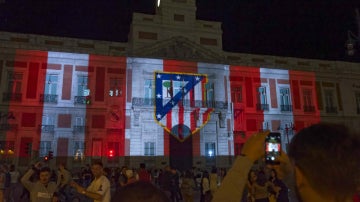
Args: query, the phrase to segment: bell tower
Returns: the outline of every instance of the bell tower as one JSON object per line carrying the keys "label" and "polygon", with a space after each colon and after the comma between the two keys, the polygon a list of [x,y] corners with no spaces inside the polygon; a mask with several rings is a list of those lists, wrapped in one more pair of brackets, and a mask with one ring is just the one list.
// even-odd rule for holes
{"label": "bell tower", "polygon": [[196,19],[196,0],[154,0],[155,10],[155,15],[140,13],[133,13],[132,23],[130,27],[128,40],[130,52],[141,48],[150,46],[159,42],[178,37],[183,37],[195,44],[203,46],[215,52],[222,53],[222,37],[221,22],[205,21]]}

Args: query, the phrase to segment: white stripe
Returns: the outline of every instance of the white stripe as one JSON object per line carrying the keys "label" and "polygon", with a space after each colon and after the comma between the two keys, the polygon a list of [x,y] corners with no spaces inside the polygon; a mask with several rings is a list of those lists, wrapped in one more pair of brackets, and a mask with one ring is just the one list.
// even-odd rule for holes
{"label": "white stripe", "polygon": [[[61,64],[61,70],[46,69],[46,75],[53,74],[58,76],[57,85],[57,89],[56,93],[58,96],[58,101],[57,105],[44,103],[43,108],[43,117],[42,121],[46,121],[44,117],[48,117],[46,122],[42,123],[42,125],[53,125],[57,128],[57,119],[59,114],[72,114],[72,120],[76,120],[76,116],[82,117],[85,125],[86,110],[86,106],[81,105],[74,107],[74,98],[77,94],[77,76],[80,74],[84,76],[88,76],[88,72],[75,72],[75,65],[86,66],[86,68],[89,64],[89,55],[87,54],[61,53],[63,52],[48,52],[47,64]],[[69,100],[61,101],[63,85],[64,65],[73,65],[72,86],[71,99]],[[76,135],[76,139],[70,139],[69,143],[70,142],[75,141],[85,141],[85,131],[81,133]],[[41,132],[41,141],[52,141],[45,133]],[[67,133],[61,132],[62,137],[73,137],[72,131]],[[73,145],[69,145],[70,151],[74,150],[73,149]],[[73,127],[76,123],[73,121],[71,121],[72,125],[70,126]],[[52,145],[51,149],[54,150],[56,147],[56,145]],[[48,91],[47,93],[44,88],[44,94],[49,94]],[[56,139],[53,144],[58,141]],[[73,156],[72,152],[69,156]],[[64,109],[69,109],[65,112]],[[54,136],[57,137],[56,133]]]}

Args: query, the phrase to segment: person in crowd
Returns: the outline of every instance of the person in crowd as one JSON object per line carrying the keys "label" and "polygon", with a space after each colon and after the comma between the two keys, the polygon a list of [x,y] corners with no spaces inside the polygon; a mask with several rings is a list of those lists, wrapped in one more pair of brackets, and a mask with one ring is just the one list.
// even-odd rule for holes
{"label": "person in crowd", "polygon": [[19,183],[20,176],[20,172],[17,170],[16,169],[14,164],[12,164],[11,163],[9,172],[10,176],[10,181],[9,194],[7,200],[7,201],[11,201],[11,200],[15,201],[19,201],[22,191],[23,188],[22,187]]}
{"label": "person in crowd", "polygon": [[69,193],[70,189],[69,183],[72,181],[72,174],[66,168],[64,163],[60,163],[58,166],[57,181],[57,185],[58,183],[59,189],[58,194],[62,194],[66,199]]}
{"label": "person in crowd", "polygon": [[248,174],[247,181],[247,183],[245,187],[242,199],[242,202],[250,202],[255,201],[254,197],[253,196],[252,189],[253,191],[253,186],[255,183],[257,179],[256,171],[254,170],[250,170]]}
{"label": "person in crowd", "polygon": [[153,172],[153,181],[155,185],[159,185],[159,177],[160,171],[158,169],[154,169]]}
{"label": "person in crowd", "polygon": [[3,165],[0,165],[0,202],[3,202],[5,197],[4,194],[5,196],[5,185],[6,177],[5,170]]}
{"label": "person in crowd", "polygon": [[77,190],[77,192],[82,194],[89,198],[93,199],[94,201],[95,202],[110,202],[111,198],[110,189],[110,182],[106,176],[105,177],[103,169],[103,165],[101,162],[97,161],[92,164],[91,169],[92,175],[93,173],[94,178],[90,185],[86,188],[83,187],[73,181],[69,184]]}
{"label": "person in crowd", "polygon": [[353,202],[360,202],[360,185],[358,185],[357,188],[356,192],[353,196]]}
{"label": "person in crowd", "polygon": [[126,170],[128,169],[127,166],[122,166],[121,169],[118,181],[119,187],[120,188],[126,185],[127,184],[127,180],[128,178],[126,174]]}
{"label": "person in crowd", "polygon": [[160,187],[166,194],[169,197],[169,199],[172,194],[173,187],[174,185],[173,175],[171,171],[171,167],[168,165],[164,167],[164,171],[163,172],[160,176],[159,179]]}
{"label": "person in crowd", "polygon": [[214,194],[218,187],[218,179],[217,168],[215,167],[213,167],[209,176],[209,182],[210,186],[209,187],[212,195]]}
{"label": "person in crowd", "polygon": [[180,188],[180,176],[178,172],[175,168],[173,168],[171,169],[172,177],[172,181],[171,179],[172,184],[171,187],[172,191],[172,195],[171,199],[174,201],[180,201],[182,200],[182,196]]}
{"label": "person in crowd", "polygon": [[124,187],[117,192],[115,194],[113,198],[112,197],[112,202],[145,202],[143,201],[150,202],[171,202],[171,201],[163,191],[151,183],[150,182],[142,181],[138,181],[133,183],[132,183]]}
{"label": "person in crowd", "polygon": [[206,202],[211,201],[211,193],[210,188],[209,175],[208,171],[203,171],[203,175],[202,175],[200,191],[201,191],[200,202]]}
{"label": "person in crowd", "polygon": [[[282,152],[278,159],[281,164],[272,166],[277,170],[280,179],[284,179],[286,174],[294,177],[295,184],[294,189],[300,201],[332,202],[331,201],[340,202],[351,201],[356,189],[359,184],[360,174],[359,170],[360,164],[359,158],[360,154],[360,144],[359,135],[352,134],[346,126],[338,124],[318,123],[303,129],[296,134],[291,141],[288,150],[288,156]],[[269,132],[264,132],[251,136],[244,145],[241,155],[237,157],[232,167],[229,171],[222,184],[214,196],[213,201],[218,202],[224,201],[228,202],[237,201],[241,199],[246,180],[246,176],[254,162],[262,157],[264,153],[264,142],[266,137]]]}
{"label": "person in crowd", "polygon": [[125,186],[129,185],[130,184],[134,183],[138,181],[136,174],[133,169],[128,169],[125,171],[126,179],[127,177]]}
{"label": "person in crowd", "polygon": [[139,177],[139,181],[142,181],[151,182],[151,177],[150,173],[146,170],[146,166],[145,163],[140,163],[140,167],[138,173],[137,173]]}
{"label": "person in crowd", "polygon": [[186,170],[184,175],[182,178],[182,180],[181,187],[180,187],[183,199],[184,202],[194,202],[194,190],[196,187],[195,183],[193,178],[194,178],[192,173],[190,170]]}
{"label": "person in crowd", "polygon": [[288,188],[282,180],[278,178],[277,173],[278,172],[274,169],[271,169],[271,176],[269,180],[273,185],[273,190],[272,190],[277,202],[289,202],[288,192]]}
{"label": "person in crowd", "polygon": [[[57,190],[57,185],[55,182],[51,182],[50,179],[51,171],[49,167],[41,167],[41,162],[37,162],[32,168],[27,171],[21,179],[21,182],[25,188],[29,191],[30,195],[30,201],[35,202],[50,202],[52,201],[54,192]],[[30,179],[32,175],[36,173],[37,172],[39,172],[39,180],[32,182]]]}
{"label": "person in crowd", "polygon": [[268,198],[270,194],[269,191],[272,186],[269,181],[268,181],[264,171],[260,171],[256,174],[257,176],[255,183],[251,186],[251,193],[256,202],[269,202],[269,198]]}

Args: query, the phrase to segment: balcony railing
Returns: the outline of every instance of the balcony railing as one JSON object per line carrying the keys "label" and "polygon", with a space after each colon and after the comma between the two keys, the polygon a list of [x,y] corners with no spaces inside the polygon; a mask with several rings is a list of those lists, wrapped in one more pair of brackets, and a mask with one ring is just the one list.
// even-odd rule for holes
{"label": "balcony railing", "polygon": [[124,131],[122,129],[110,128],[109,127],[106,131],[107,134],[120,134]]}
{"label": "balcony railing", "polygon": [[0,124],[0,131],[8,131],[17,130],[18,128],[18,124],[9,124],[5,123],[7,124]]}
{"label": "balcony railing", "polygon": [[[196,100],[194,101],[186,99],[186,100],[179,101],[178,104],[181,102],[184,107],[189,107],[208,108],[227,109],[228,105],[228,103],[227,102],[217,101],[208,101]],[[133,106],[144,107],[150,107],[155,105],[155,99],[141,98],[136,98],[136,97],[132,99],[132,104]],[[164,104],[170,101],[170,99],[163,99],[163,102]]]}
{"label": "balcony railing", "polygon": [[256,107],[257,110],[260,111],[268,111],[269,109],[269,104],[257,104]]}
{"label": "balcony railing", "polygon": [[337,113],[338,111],[337,112],[337,107],[330,106],[326,106],[325,111],[326,109],[326,113]]}
{"label": "balcony railing", "polygon": [[86,126],[75,125],[74,127],[73,125],[73,132],[76,133],[81,133],[86,131]]}
{"label": "balcony railing", "polygon": [[40,102],[47,103],[57,103],[58,101],[58,95],[50,94],[40,94]]}
{"label": "balcony railing", "polygon": [[292,105],[280,105],[281,111],[282,112],[291,112],[292,110]]}
{"label": "balcony railing", "polygon": [[315,106],[311,106],[305,105],[303,106],[304,112],[315,112]]}
{"label": "balcony railing", "polygon": [[79,104],[86,105],[91,104],[91,96],[75,96],[74,99],[74,104]]}
{"label": "balcony railing", "polygon": [[53,125],[39,125],[39,128],[41,132],[48,133],[53,133],[55,130],[55,126]]}
{"label": "balcony railing", "polygon": [[22,100],[22,94],[20,93],[3,93],[3,101],[12,101],[21,102]]}

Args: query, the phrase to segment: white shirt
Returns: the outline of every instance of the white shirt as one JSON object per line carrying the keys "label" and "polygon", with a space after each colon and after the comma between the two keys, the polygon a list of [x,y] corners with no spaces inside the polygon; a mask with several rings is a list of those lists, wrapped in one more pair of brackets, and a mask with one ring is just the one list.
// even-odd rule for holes
{"label": "white shirt", "polygon": [[20,175],[21,174],[17,171],[11,171],[10,173],[9,171],[11,178],[11,183],[15,183],[14,184],[18,182]]}
{"label": "white shirt", "polygon": [[107,178],[106,176],[102,176],[97,179],[94,179],[91,183],[89,187],[88,186],[87,191],[97,193],[103,196],[102,200],[94,200],[94,202],[110,202],[111,198],[110,191],[110,182]]}

